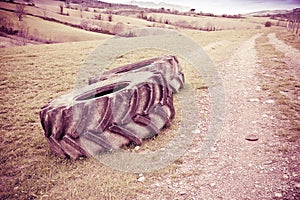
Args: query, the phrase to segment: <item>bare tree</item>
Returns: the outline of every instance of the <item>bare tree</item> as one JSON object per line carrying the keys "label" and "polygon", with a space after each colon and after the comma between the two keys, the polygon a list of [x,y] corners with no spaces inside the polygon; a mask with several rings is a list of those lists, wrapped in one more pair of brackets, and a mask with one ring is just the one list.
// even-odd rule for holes
{"label": "bare tree", "polygon": [[25,8],[25,4],[17,4],[16,7],[16,11],[15,9],[16,16],[17,16],[19,21],[22,21],[23,17],[26,13]]}
{"label": "bare tree", "polygon": [[84,6],[80,5],[80,18],[83,18],[83,7]]}
{"label": "bare tree", "polygon": [[63,14],[64,4],[62,3],[58,6],[60,6],[60,14],[64,15]]}
{"label": "bare tree", "polygon": [[292,11],[294,12],[289,13],[287,16],[288,21],[287,25],[287,29],[291,32],[295,33],[296,35],[295,39],[296,38],[297,39],[299,38],[300,16],[300,8],[297,8]]}
{"label": "bare tree", "polygon": [[47,18],[47,7],[43,7],[42,9],[44,18]]}

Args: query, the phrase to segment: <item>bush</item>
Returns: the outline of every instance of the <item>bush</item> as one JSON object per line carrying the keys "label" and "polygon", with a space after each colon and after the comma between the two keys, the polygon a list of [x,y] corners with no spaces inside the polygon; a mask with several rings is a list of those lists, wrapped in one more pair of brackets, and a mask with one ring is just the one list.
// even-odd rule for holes
{"label": "bush", "polygon": [[268,21],[265,23],[265,27],[271,27],[272,23],[269,21]]}
{"label": "bush", "polygon": [[112,14],[109,14],[108,19],[109,22],[112,22]]}

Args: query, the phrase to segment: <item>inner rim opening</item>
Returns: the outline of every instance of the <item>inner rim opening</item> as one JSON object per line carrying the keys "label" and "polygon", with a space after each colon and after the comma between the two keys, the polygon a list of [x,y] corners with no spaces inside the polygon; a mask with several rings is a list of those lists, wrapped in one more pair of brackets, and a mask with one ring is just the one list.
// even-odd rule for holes
{"label": "inner rim opening", "polygon": [[100,97],[117,92],[125,88],[130,84],[128,83],[117,83],[115,84],[104,86],[100,88],[96,88],[96,89],[91,91],[76,98],[77,101],[81,101],[88,100]]}

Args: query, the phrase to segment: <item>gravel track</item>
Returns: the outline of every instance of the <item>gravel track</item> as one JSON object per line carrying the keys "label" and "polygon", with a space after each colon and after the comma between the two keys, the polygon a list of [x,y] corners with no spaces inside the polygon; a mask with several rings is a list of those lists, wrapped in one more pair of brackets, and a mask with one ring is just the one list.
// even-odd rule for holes
{"label": "gravel track", "polygon": [[[294,198],[289,179],[291,173],[288,166],[290,161],[278,148],[286,145],[279,137],[275,135],[276,124],[270,110],[271,103],[267,101],[263,102],[258,98],[265,94],[259,87],[260,81],[257,75],[261,68],[259,60],[255,48],[255,40],[263,34],[257,34],[246,41],[242,43],[229,60],[218,66],[223,82],[226,94],[226,117],[223,128],[216,145],[212,148],[209,156],[205,160],[199,158],[202,141],[201,137],[197,138],[182,159],[182,162],[176,170],[175,174],[157,178],[150,177],[151,181],[143,193],[137,196],[141,199],[288,199]],[[275,47],[287,53],[287,58],[292,63],[297,63],[300,59],[297,60],[295,56],[290,54],[291,51],[296,52],[287,45],[276,38],[274,34],[269,35],[270,41]],[[209,94],[199,100],[199,104],[206,105],[207,109],[202,110],[203,116],[209,116]],[[199,132],[206,132],[209,121],[203,121],[200,125]],[[216,44],[220,46],[219,42],[210,44],[203,48],[209,52]],[[295,54],[299,57],[299,51]]]}

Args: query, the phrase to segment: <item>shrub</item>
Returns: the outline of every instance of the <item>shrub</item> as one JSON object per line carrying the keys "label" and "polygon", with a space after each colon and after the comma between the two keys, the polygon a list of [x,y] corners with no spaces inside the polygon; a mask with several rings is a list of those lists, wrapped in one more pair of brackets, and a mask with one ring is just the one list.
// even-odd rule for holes
{"label": "shrub", "polygon": [[112,22],[112,14],[109,14],[108,19],[109,22]]}
{"label": "shrub", "polygon": [[95,15],[94,18],[94,19],[98,20],[102,20],[102,18],[101,14],[97,14],[99,15]]}
{"label": "shrub", "polygon": [[115,34],[118,34],[122,32],[124,29],[124,24],[121,22],[119,22],[115,25],[114,25],[112,29],[114,29],[111,31]]}
{"label": "shrub", "polygon": [[265,23],[265,27],[271,27],[272,23],[269,21],[268,21]]}

